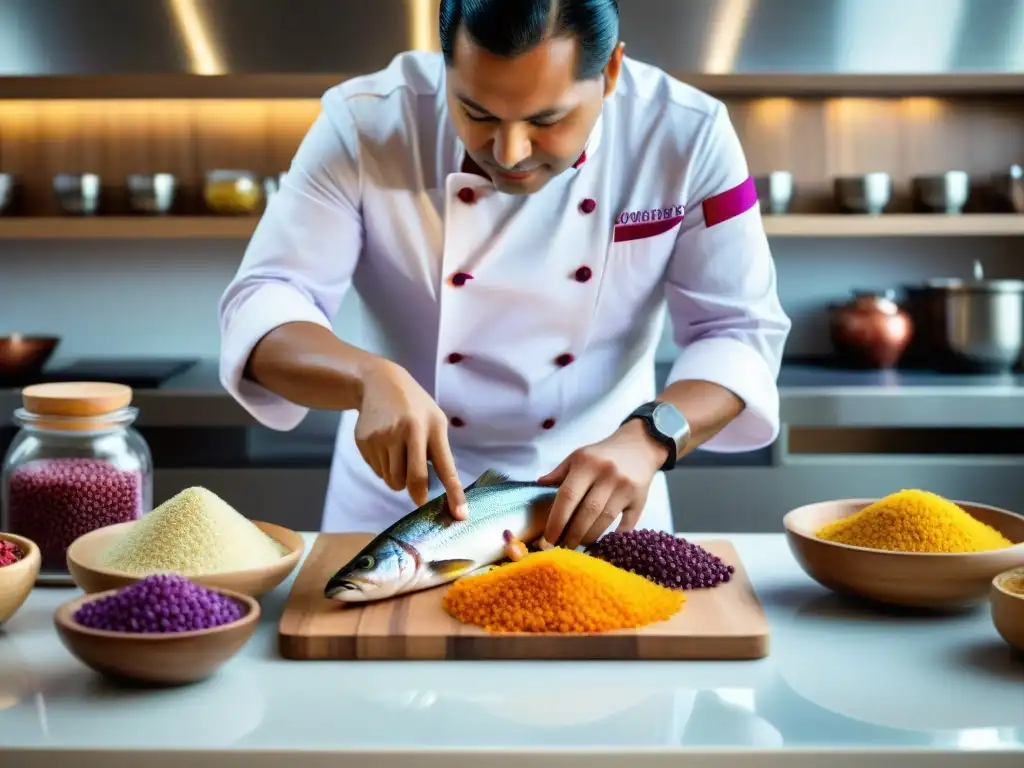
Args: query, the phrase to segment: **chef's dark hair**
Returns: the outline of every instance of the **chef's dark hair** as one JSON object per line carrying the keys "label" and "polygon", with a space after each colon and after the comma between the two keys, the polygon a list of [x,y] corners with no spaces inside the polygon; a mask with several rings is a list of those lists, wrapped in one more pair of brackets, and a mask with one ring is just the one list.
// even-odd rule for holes
{"label": "chef's dark hair", "polygon": [[512,58],[532,50],[548,37],[575,37],[580,45],[580,57],[577,75],[581,80],[600,76],[611,57],[619,38],[619,13],[617,0],[440,0],[440,41],[446,63],[451,66],[458,29],[463,25],[473,42],[496,56]]}

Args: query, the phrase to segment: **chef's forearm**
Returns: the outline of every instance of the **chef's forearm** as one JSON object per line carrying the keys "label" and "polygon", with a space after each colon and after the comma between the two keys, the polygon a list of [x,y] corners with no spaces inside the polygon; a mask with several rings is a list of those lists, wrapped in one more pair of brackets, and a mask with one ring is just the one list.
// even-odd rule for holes
{"label": "chef's forearm", "polygon": [[293,322],[279,326],[264,336],[253,349],[246,366],[245,377],[295,404],[314,409],[339,411],[359,408],[367,379],[377,370],[390,364],[387,360],[342,341],[328,328],[310,322]]}
{"label": "chef's forearm", "polygon": [[684,454],[689,452],[711,439],[741,414],[745,407],[743,401],[729,390],[717,384],[700,380],[682,380],[671,384],[657,397],[657,401],[670,403],[678,408],[690,424],[691,430],[691,437]]}

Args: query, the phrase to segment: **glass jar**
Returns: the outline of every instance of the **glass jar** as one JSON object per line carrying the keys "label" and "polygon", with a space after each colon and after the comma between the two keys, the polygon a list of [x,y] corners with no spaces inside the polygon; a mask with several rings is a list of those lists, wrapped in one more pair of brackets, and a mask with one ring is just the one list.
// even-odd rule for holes
{"label": "glass jar", "polygon": [[10,445],[0,471],[0,529],[31,539],[40,547],[42,561],[38,584],[72,584],[66,562],[66,550],[75,539],[101,527],[136,520],[151,510],[153,466],[150,450],[143,437],[132,427],[139,410],[130,406],[133,390],[121,385],[98,383],[57,383],[29,386],[22,391],[23,407],[16,410],[13,418],[20,429]]}

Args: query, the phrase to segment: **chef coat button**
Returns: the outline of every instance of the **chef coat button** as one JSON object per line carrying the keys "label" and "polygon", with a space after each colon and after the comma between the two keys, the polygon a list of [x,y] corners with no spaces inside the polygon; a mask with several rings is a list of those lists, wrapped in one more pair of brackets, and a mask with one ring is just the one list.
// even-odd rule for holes
{"label": "chef coat button", "polygon": [[555,425],[555,420],[551,418],[547,418],[541,425],[543,429],[548,430],[552,429]]}
{"label": "chef coat button", "polygon": [[470,280],[474,277],[468,273],[463,272],[459,272],[452,275],[451,281],[454,286],[460,287],[465,285]]}
{"label": "chef coat button", "polygon": [[585,266],[581,266],[576,271],[574,277],[577,282],[584,283],[590,280],[593,274],[591,268]]}
{"label": "chef coat button", "polygon": [[471,204],[475,202],[477,196],[475,190],[470,187],[465,187],[460,189],[456,196],[465,204]]}
{"label": "chef coat button", "polygon": [[567,353],[558,356],[555,361],[557,365],[561,367],[565,367],[571,364],[574,360],[574,355]]}
{"label": "chef coat button", "polygon": [[461,362],[465,359],[465,355],[455,352],[448,355],[447,359],[448,363],[453,364],[457,364]]}
{"label": "chef coat button", "polygon": [[457,416],[450,417],[450,423],[452,427],[460,428],[466,425],[463,419]]}
{"label": "chef coat button", "polygon": [[581,211],[585,214],[591,214],[596,210],[597,204],[595,200],[588,198],[582,201],[579,206]]}

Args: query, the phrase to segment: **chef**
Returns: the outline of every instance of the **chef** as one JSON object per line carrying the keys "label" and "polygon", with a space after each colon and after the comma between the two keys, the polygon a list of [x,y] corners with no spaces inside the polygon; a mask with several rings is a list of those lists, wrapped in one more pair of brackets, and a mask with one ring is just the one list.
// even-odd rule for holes
{"label": "chef", "polygon": [[[452,516],[467,517],[464,488],[487,469],[559,487],[543,539],[572,548],[616,527],[673,530],[665,473],[696,447],[723,453],[749,451],[773,443],[780,427],[776,377],[790,325],[777,297],[776,274],[743,151],[723,103],[623,54],[616,0],[442,0],[440,18],[441,53],[402,53],[384,70],[333,87],[261,220],[220,306],[222,384],[259,422],[275,430],[293,430],[312,408],[342,411],[322,529],[378,532],[429,498],[446,491]],[[382,349],[362,349],[338,339],[330,322],[353,287],[380,328]],[[667,313],[680,351],[663,392],[656,389],[653,362]]]}

